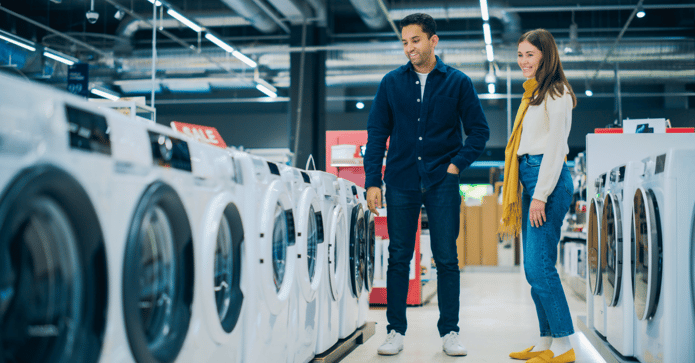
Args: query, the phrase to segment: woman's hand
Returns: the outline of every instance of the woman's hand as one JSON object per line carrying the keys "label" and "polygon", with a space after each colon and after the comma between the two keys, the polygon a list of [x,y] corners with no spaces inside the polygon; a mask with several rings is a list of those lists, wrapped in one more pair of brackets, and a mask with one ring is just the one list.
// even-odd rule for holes
{"label": "woman's hand", "polygon": [[529,212],[529,219],[532,227],[541,227],[546,220],[545,207],[546,203],[537,199],[533,199],[530,205]]}

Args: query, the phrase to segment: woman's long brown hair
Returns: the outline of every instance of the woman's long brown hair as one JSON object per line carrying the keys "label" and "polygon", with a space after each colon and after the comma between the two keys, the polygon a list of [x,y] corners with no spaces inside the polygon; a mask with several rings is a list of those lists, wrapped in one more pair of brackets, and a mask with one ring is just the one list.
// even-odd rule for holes
{"label": "woman's long brown hair", "polygon": [[573,107],[575,107],[577,102],[572,88],[566,78],[561,63],[557,46],[554,38],[551,33],[544,29],[536,29],[527,32],[520,37],[517,44],[527,41],[540,50],[542,57],[535,75],[538,86],[531,96],[530,105],[536,106],[540,105],[549,93],[552,98],[561,97],[564,93],[564,87],[567,87],[573,101]]}

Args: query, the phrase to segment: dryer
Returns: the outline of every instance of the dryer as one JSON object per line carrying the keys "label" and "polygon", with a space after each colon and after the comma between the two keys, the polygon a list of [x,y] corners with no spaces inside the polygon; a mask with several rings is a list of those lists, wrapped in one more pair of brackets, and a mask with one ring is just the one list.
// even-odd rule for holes
{"label": "dryer", "polygon": [[636,314],[634,343],[635,357],[642,362],[695,362],[694,334],[695,324],[693,306],[689,298],[691,285],[688,274],[692,244],[688,237],[691,220],[690,214],[695,203],[695,191],[690,185],[695,175],[695,169],[692,165],[695,155],[695,150],[671,149],[666,153],[653,156],[643,160],[643,172],[640,176],[633,200],[633,243],[631,251],[634,264],[632,274],[635,314]]}
{"label": "dryer", "polygon": [[183,362],[199,361],[197,362],[216,361],[223,357],[226,362],[241,362],[241,353],[242,325],[239,320],[243,303],[243,295],[240,288],[241,272],[241,250],[245,230],[241,212],[245,208],[244,191],[241,185],[235,161],[227,150],[195,141],[189,143],[194,181],[190,204],[192,205],[193,245],[195,259],[195,276],[191,327],[181,352],[177,360]]}
{"label": "dryer", "polygon": [[608,177],[602,214],[601,237],[602,244],[601,253],[602,265],[601,273],[604,299],[606,303],[606,338],[609,344],[624,357],[629,357],[633,355],[633,325],[634,307],[631,288],[631,279],[630,275],[632,266],[630,244],[633,198],[635,191],[638,174],[643,170],[640,162],[629,162],[611,170]]}
{"label": "dryer", "polygon": [[0,130],[0,274],[0,349],[4,361],[61,362],[68,361],[99,362],[106,339],[106,318],[110,303],[108,271],[112,267],[107,261],[107,237],[111,212],[108,203],[113,165],[110,123],[99,109],[77,97],[58,90],[13,77],[0,74],[0,112],[2,119]]}
{"label": "dryer", "polygon": [[587,254],[588,274],[587,283],[588,291],[587,295],[588,319],[597,333],[603,337],[606,335],[606,319],[605,314],[606,306],[602,291],[602,278],[601,274],[602,268],[605,262],[601,259],[602,244],[601,237],[601,229],[604,195],[607,174],[603,173],[595,181],[595,187],[596,193],[591,199],[589,205],[589,214],[587,238]]}
{"label": "dryer", "polygon": [[285,361],[289,355],[288,344],[288,304],[294,280],[296,256],[295,235],[295,225],[290,194],[282,180],[278,165],[256,156],[249,155],[254,169],[252,177],[256,179],[253,195],[256,202],[255,227],[249,234],[245,248],[254,250],[247,255],[253,256],[244,272],[248,272],[249,292],[244,291],[245,298],[254,303],[248,305],[244,318],[243,362],[276,362]]}
{"label": "dryer", "polygon": [[360,252],[364,244],[365,232],[364,211],[357,197],[357,186],[352,182],[338,177],[340,188],[340,200],[346,212],[346,223],[348,226],[348,240],[346,256],[348,260],[348,282],[345,287],[344,297],[341,305],[340,332],[339,336],[341,339],[346,338],[356,331],[359,311],[359,299],[362,293],[364,281],[363,275],[364,267],[364,261],[360,259]]}
{"label": "dryer", "polygon": [[341,312],[340,308],[347,280],[347,264],[346,251],[348,227],[344,208],[340,200],[339,185],[336,176],[322,171],[307,171],[311,179],[312,186],[317,192],[321,207],[324,222],[325,266],[317,296],[318,302],[317,334],[315,351],[317,355],[325,352],[338,342],[340,333],[340,318]]}
{"label": "dryer", "polygon": [[296,262],[295,273],[296,278],[289,304],[289,347],[291,347],[287,362],[308,362],[314,357],[316,349],[318,320],[318,292],[322,283],[323,271],[326,262],[326,250],[324,240],[324,225],[321,201],[317,192],[312,186],[309,174],[296,168],[287,167],[294,174],[293,195],[295,210],[297,258]]}
{"label": "dryer", "polygon": [[364,267],[362,273],[364,281],[363,285],[363,289],[359,299],[358,307],[357,328],[362,327],[366,322],[367,316],[369,309],[369,299],[371,290],[373,285],[375,269],[375,251],[376,247],[375,243],[376,239],[375,230],[375,216],[368,208],[365,189],[357,186],[357,193],[358,199],[364,211],[365,228],[363,242],[360,252],[360,258]]}

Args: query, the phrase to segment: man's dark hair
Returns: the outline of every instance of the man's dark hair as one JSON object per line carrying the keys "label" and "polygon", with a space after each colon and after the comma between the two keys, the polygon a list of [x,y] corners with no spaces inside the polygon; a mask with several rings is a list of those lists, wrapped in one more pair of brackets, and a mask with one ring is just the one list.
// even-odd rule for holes
{"label": "man's dark hair", "polygon": [[416,13],[407,16],[401,20],[399,24],[401,32],[404,27],[415,24],[420,25],[423,32],[427,34],[429,39],[436,34],[436,23],[434,19],[430,15],[422,13]]}

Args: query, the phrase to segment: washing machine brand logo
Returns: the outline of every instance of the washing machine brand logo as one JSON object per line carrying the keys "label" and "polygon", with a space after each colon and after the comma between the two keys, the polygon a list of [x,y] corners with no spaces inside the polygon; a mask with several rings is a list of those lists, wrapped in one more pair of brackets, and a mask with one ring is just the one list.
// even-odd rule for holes
{"label": "washing machine brand logo", "polygon": [[110,131],[105,117],[101,115],[95,114],[71,107],[66,105],[66,114],[68,125],[70,143],[70,147],[76,149],[104,154],[111,155]]}
{"label": "washing machine brand logo", "polygon": [[152,151],[152,155],[154,164],[164,167],[170,167],[190,172],[192,171],[190,153],[187,142],[176,138],[150,131],[149,133]]}

